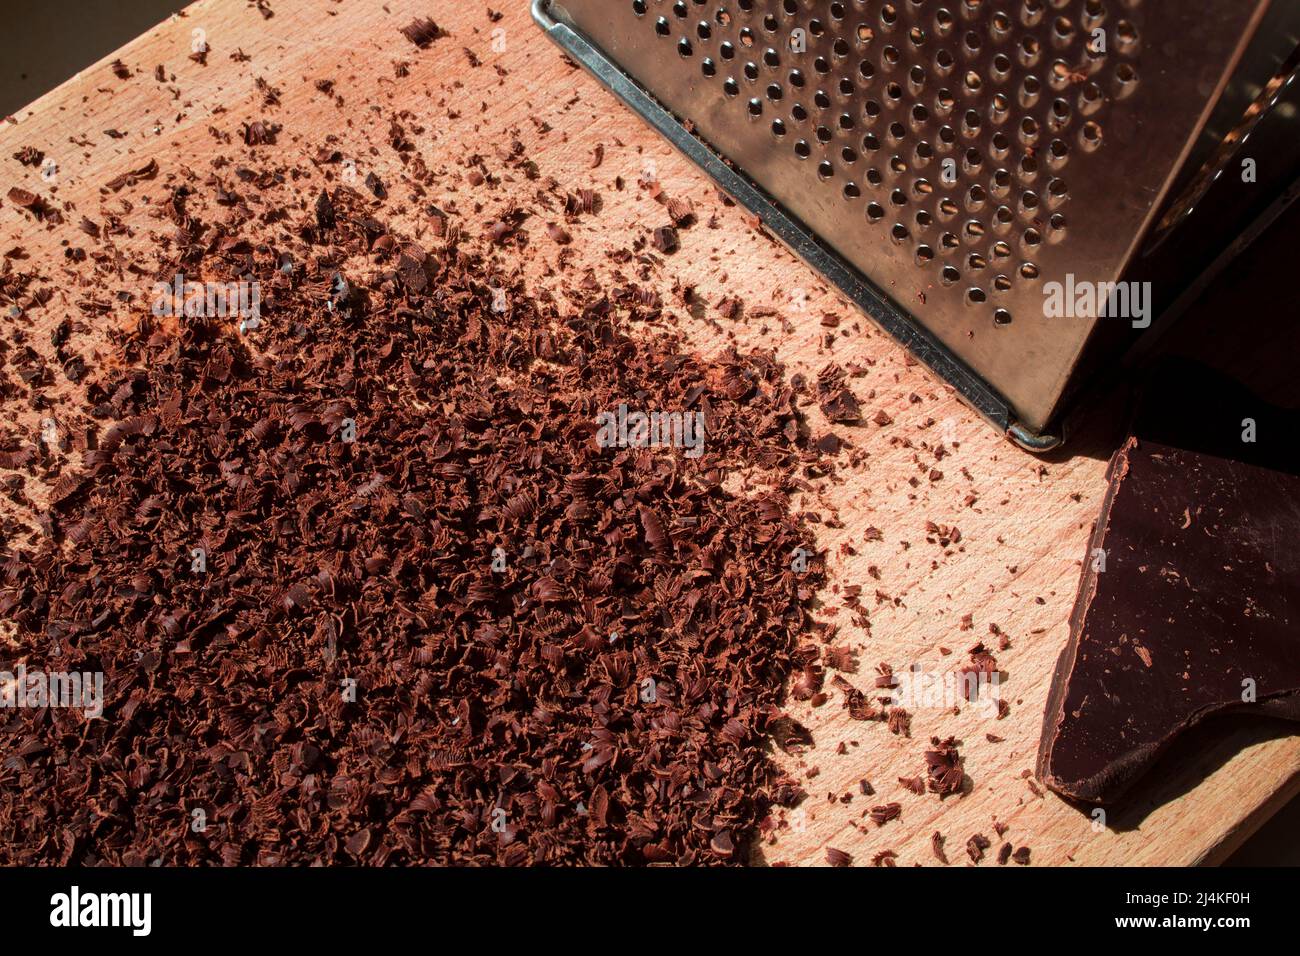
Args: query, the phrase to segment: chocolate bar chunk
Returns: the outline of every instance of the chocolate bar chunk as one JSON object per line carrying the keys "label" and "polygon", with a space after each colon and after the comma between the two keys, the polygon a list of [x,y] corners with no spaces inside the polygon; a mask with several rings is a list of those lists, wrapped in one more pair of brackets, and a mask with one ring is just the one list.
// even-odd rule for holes
{"label": "chocolate bar chunk", "polygon": [[1169,367],[1152,382],[1129,438],[1110,461],[1108,492],[1090,545],[1071,621],[1071,636],[1054,673],[1040,744],[1038,775],[1052,790],[1080,801],[1106,803],[1117,799],[1178,735],[1212,715],[1241,709],[1300,721],[1300,470],[1297,416],[1265,405],[1238,386],[1199,368]]}

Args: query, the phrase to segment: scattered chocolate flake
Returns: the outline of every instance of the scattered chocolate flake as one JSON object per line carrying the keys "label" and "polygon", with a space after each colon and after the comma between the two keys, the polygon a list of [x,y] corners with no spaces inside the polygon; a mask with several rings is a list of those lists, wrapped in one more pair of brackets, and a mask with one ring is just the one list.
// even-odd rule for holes
{"label": "scattered chocolate flake", "polygon": [[35,167],[40,166],[44,158],[44,153],[40,150],[30,146],[27,146],[14,153],[13,158],[23,165]]}
{"label": "scattered chocolate flake", "polygon": [[653,232],[652,241],[655,248],[660,252],[666,255],[674,253],[679,249],[678,231],[674,228],[669,226],[656,227]]}
{"label": "scattered chocolate flake", "polygon": [[1015,850],[1012,855],[1013,861],[1019,865],[1029,865],[1031,861],[1031,852],[1030,848],[1026,846],[1022,846]]}
{"label": "scattered chocolate flake", "polygon": [[401,34],[420,49],[426,49],[434,42],[448,35],[432,19],[425,17],[413,19],[411,23],[400,29]]}
{"label": "scattered chocolate flake", "polygon": [[834,867],[847,867],[851,865],[853,858],[851,854],[829,846],[826,850],[826,857],[828,864]]}
{"label": "scattered chocolate flake", "polygon": [[927,766],[929,790],[943,797],[961,792],[965,778],[962,767],[962,761],[958,752],[955,739],[950,737],[942,741],[936,737],[931,737],[932,749],[925,751],[924,756]]}
{"label": "scattered chocolate flake", "polygon": [[931,837],[931,846],[932,852],[936,859],[944,865],[948,865],[950,861],[946,856],[944,849],[945,838],[940,831],[935,831]]}
{"label": "scattered chocolate flake", "polygon": [[896,802],[889,802],[891,803],[876,806],[871,808],[869,812],[870,819],[878,826],[882,826],[886,823],[897,818],[901,815],[901,804]]}
{"label": "scattered chocolate flake", "polygon": [[873,866],[880,867],[895,867],[898,855],[896,851],[890,850],[883,850],[873,856]]}
{"label": "scattered chocolate flake", "polygon": [[841,388],[820,402],[820,408],[830,421],[841,423],[853,423],[859,421],[861,416],[860,406],[855,396],[846,388]]}
{"label": "scattered chocolate flake", "polygon": [[991,847],[991,840],[982,834],[976,834],[969,839],[966,846],[967,852],[972,862],[976,864],[980,863],[984,856],[984,852]]}

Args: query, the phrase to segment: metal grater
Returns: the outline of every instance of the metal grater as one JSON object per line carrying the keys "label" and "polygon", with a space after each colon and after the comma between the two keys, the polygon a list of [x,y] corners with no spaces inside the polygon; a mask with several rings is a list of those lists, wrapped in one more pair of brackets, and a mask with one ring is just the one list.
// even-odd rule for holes
{"label": "metal grater", "polygon": [[[1279,92],[1292,90],[1300,37],[1300,3],[1264,0],[534,0],[534,15],[552,38],[764,220],[770,229],[959,392],[980,414],[1026,447],[1041,451],[1058,443],[1054,429],[1084,380],[1140,334],[1124,319],[1048,318],[1044,307],[1047,284],[1075,279],[1102,283],[1157,276],[1162,310],[1228,245],[1231,235],[1179,266],[1174,237],[1239,153],[1242,116],[1276,115]],[[1300,163],[1294,108],[1285,126],[1286,162]],[[1275,191],[1295,182],[1296,167],[1279,177],[1273,155],[1269,170]]]}

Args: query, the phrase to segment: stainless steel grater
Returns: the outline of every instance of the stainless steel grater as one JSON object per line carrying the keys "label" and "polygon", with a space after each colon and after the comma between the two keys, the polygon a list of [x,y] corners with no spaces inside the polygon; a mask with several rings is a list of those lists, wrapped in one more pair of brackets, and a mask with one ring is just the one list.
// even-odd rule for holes
{"label": "stainless steel grater", "polygon": [[[1162,311],[1229,246],[1234,234],[1206,243],[1184,262],[1176,254],[1180,229],[1223,226],[1196,222],[1195,209],[1227,191],[1227,206],[1273,210],[1300,170],[1300,125],[1278,102],[1292,89],[1300,38],[1300,2],[1262,0],[534,0],[534,15],[552,38],[764,220],[767,226],[956,389],[976,410],[1027,448],[1051,447],[1063,412],[1087,378],[1134,341],[1141,319],[1048,317],[1044,304],[1049,283],[1152,281]],[[1278,152],[1261,158],[1268,184],[1251,192],[1235,174],[1244,121],[1252,127],[1267,115],[1284,130]]]}

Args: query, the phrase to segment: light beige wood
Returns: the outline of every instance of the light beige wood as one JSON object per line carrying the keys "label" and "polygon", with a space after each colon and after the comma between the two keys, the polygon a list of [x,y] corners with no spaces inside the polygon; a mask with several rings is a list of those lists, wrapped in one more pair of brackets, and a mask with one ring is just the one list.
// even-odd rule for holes
{"label": "light beige wood", "polygon": [[[883,849],[897,851],[899,865],[932,864],[931,833],[943,832],[952,864],[966,864],[966,839],[981,832],[999,846],[994,820],[1009,826],[1004,840],[1032,848],[1034,864],[1187,864],[1220,859],[1300,785],[1300,738],[1275,738],[1277,728],[1234,722],[1198,736],[1169,757],[1128,808],[1097,833],[1088,814],[1035,791],[1031,771],[1051,669],[1064,641],[1086,541],[1104,489],[1104,449],[1044,463],[1008,445],[782,248],[755,229],[740,209],[723,207],[709,181],[588,76],[567,64],[532,23],[524,2],[511,0],[495,23],[474,3],[272,0],[269,21],[248,3],[204,0],[117,51],[134,76],[119,80],[105,59],[0,125],[0,183],[37,191],[63,210],[63,225],[42,225],[4,199],[0,214],[3,250],[24,249],[10,268],[38,273],[54,297],[5,329],[25,328],[33,347],[49,355],[49,332],[66,314],[79,322],[78,349],[99,340],[97,363],[112,361],[101,329],[131,321],[147,308],[149,281],[125,270],[132,261],[151,271],[154,235],[170,235],[172,226],[155,212],[172,184],[196,178],[195,208],[223,220],[202,182],[212,172],[231,182],[235,165],[278,166],[311,174],[276,193],[307,205],[324,175],[339,176],[339,165],[316,167],[311,160],[326,142],[386,181],[391,197],[381,213],[434,242],[420,207],[432,201],[449,210],[472,239],[496,213],[515,203],[531,211],[527,253],[496,253],[502,272],[522,271],[533,290],[561,294],[560,260],[608,285],[633,276],[662,292],[673,324],[709,355],[729,347],[772,349],[794,371],[813,377],[829,362],[866,369],[851,384],[870,416],[883,409],[892,423],[835,429],[851,445],[829,477],[812,480],[802,507],[843,525],[822,525],[818,541],[829,556],[830,581],[817,616],[840,627],[836,641],[859,649],[862,669],[846,679],[868,692],[875,663],[953,670],[996,624],[1012,643],[998,654],[1011,713],[994,721],[971,707],[914,709],[911,739],[892,735],[882,723],[849,720],[837,690],[821,708],[792,703],[791,712],[812,730],[815,748],[778,758],[811,794],[800,812],[778,815],[779,828],[757,851],[761,861],[820,865],[829,846],[849,852],[862,865]],[[75,228],[82,214],[102,223],[112,213],[133,233],[111,238],[121,260],[102,272],[98,299],[128,290],[135,301],[100,318],[78,310],[87,292],[69,281],[63,245],[98,247]],[[682,250],[666,260],[617,265],[609,258],[668,222],[664,209],[637,183],[651,168],[666,195],[691,198],[702,221],[682,234]],[[972,789],[963,797],[913,796],[897,780],[924,772],[923,752],[931,736],[959,738]],[[570,228],[574,242],[564,251],[545,235],[564,193],[592,187],[603,196],[603,211]],[[436,180],[422,197],[387,138],[395,115]],[[433,17],[450,34],[421,52],[397,32],[416,15]],[[276,145],[250,149],[240,140],[241,124],[259,119],[283,124]],[[9,157],[26,145],[45,150],[59,165],[54,184]],[[3,424],[34,441],[42,414],[9,402]],[[104,183],[153,158],[160,176],[111,194]],[[863,816],[868,807],[891,800],[903,804],[901,818],[878,828]],[[947,548],[927,542],[926,521],[960,527],[962,541]],[[725,294],[744,298],[747,318],[723,320],[715,305]],[[844,587],[859,584],[870,627],[844,606]],[[189,60],[194,29],[210,44],[207,66]],[[539,176],[530,181],[511,154],[518,141]],[[278,89],[279,105],[264,105],[257,78]],[[78,421],[74,400],[54,409],[62,421]],[[680,288],[692,287],[703,308],[685,308]],[[470,186],[471,165],[491,175],[488,185]],[[827,428],[816,407],[808,408],[815,433]],[[857,793],[862,778],[874,784],[876,797]],[[333,97],[314,88],[321,79],[334,81]],[[394,62],[409,63],[409,75],[397,77]]]}

